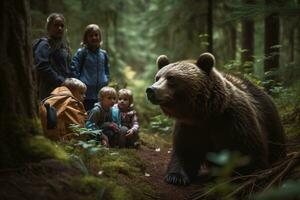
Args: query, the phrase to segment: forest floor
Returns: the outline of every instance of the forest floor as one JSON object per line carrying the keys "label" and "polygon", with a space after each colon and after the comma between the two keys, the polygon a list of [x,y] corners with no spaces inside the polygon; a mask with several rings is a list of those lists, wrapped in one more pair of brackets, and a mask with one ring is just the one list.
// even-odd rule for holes
{"label": "forest floor", "polygon": [[[170,141],[165,143],[161,143],[159,135],[156,140],[146,144],[142,141],[142,144],[139,149],[126,149],[122,150],[116,149],[111,149],[111,152],[105,154],[111,154],[118,160],[127,154],[135,160],[140,160],[143,164],[141,168],[143,174],[138,174],[132,175],[124,168],[117,167],[116,171],[119,175],[113,176],[110,174],[102,179],[103,175],[97,176],[98,170],[91,174],[92,176],[86,176],[79,170],[61,161],[52,159],[47,159],[37,163],[30,163],[20,168],[0,170],[0,200],[30,200],[47,199],[52,200],[67,199],[65,200],[112,199],[124,200],[133,199],[168,200],[183,200],[188,199],[207,184],[207,177],[204,176],[200,177],[189,186],[177,186],[168,184],[164,182],[164,178],[168,163],[170,159],[171,146]],[[122,182],[123,188],[120,189],[120,185],[112,185],[111,180]],[[296,144],[300,141],[298,137],[292,140],[292,144]],[[296,179],[300,178],[300,172],[297,172],[297,175],[292,176]],[[124,195],[129,194],[128,191],[135,195],[128,198]],[[151,190],[143,190],[146,186],[151,186]],[[126,188],[134,188],[135,190],[126,190]],[[137,164],[137,169],[142,165]],[[107,167],[112,169],[112,164]],[[107,161],[102,163],[105,164],[110,163]],[[140,176],[142,181],[137,180]],[[143,140],[150,140],[148,137]],[[297,148],[291,150],[294,151],[299,149]],[[116,156],[116,152],[121,153]],[[138,190],[142,194],[137,194]],[[111,162],[115,165],[115,161]],[[103,198],[99,198],[100,194]],[[112,156],[107,159],[112,159]],[[126,157],[125,162],[128,162]],[[106,170],[104,168],[104,175]]]}
{"label": "forest floor", "polygon": [[[207,173],[197,177],[197,180],[194,180],[191,185],[187,186],[179,186],[167,184],[164,180],[165,173],[171,156],[171,147],[154,148],[150,148],[143,145],[137,152],[138,156],[145,162],[146,168],[145,173],[148,175],[145,175],[145,181],[151,186],[155,193],[150,199],[167,200],[179,200],[198,199],[199,193],[203,194],[207,185],[210,180]],[[252,178],[246,178],[254,185],[269,185],[266,183],[272,182],[276,185],[274,180],[278,179],[279,176],[282,181],[279,181],[277,186],[283,183],[286,179],[295,180],[299,180],[300,176],[300,156],[299,145],[300,137],[294,137],[287,140],[288,152],[291,156],[288,156],[289,158],[278,163],[268,169],[266,172],[263,170],[254,174],[261,177],[260,181],[255,178],[252,181]],[[278,172],[275,171],[285,171],[285,173],[281,172],[278,176]],[[244,191],[248,191],[247,187],[243,187]],[[294,155],[296,155],[295,158],[290,158]],[[269,172],[273,170],[274,174]]]}
{"label": "forest floor", "polygon": [[204,183],[201,179],[194,182],[188,186],[179,186],[168,184],[164,181],[164,178],[169,160],[171,155],[170,153],[171,149],[166,147],[154,149],[152,149],[146,146],[142,146],[137,152],[140,157],[146,164],[146,168],[145,181],[154,189],[155,195],[150,197],[153,199],[166,200],[181,200],[188,199],[190,195],[194,193],[198,189],[201,187],[201,183]]}
{"label": "forest floor", "polygon": [[[90,184],[88,182],[83,185],[82,177],[83,177],[82,173],[74,168],[69,166],[58,160],[53,160],[45,160],[38,163],[31,163],[20,168],[10,169],[0,171],[0,200],[30,200],[47,199],[52,200],[64,199],[68,200],[83,199],[98,199],[95,195],[95,187],[97,187],[97,183],[92,180]],[[135,151],[137,155],[145,164],[145,171],[144,182],[150,186],[155,193],[147,193],[143,199],[172,200],[182,200],[187,198],[195,189],[199,188],[199,184],[196,183],[189,186],[176,186],[165,183],[164,178],[165,173],[170,157],[169,148],[153,149],[142,145],[139,149]],[[104,197],[104,199],[113,199],[115,198]],[[119,198],[126,200],[125,196],[124,198]]]}

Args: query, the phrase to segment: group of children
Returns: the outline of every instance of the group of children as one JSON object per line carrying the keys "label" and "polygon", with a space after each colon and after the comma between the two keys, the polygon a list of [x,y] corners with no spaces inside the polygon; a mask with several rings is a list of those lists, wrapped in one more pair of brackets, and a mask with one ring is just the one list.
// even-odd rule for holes
{"label": "group of children", "polygon": [[[76,124],[81,127],[85,127],[90,130],[100,130],[100,134],[95,139],[102,143],[102,145],[112,147],[127,147],[138,148],[138,134],[139,126],[136,112],[133,108],[133,95],[131,90],[127,89],[122,89],[117,93],[113,87],[104,86],[98,93],[98,98],[99,102],[95,103],[93,108],[90,110],[87,116],[83,103],[83,101],[85,96],[86,88],[85,84],[76,78],[67,78],[63,84],[55,89],[48,98],[41,101],[40,108],[40,115],[43,129],[46,136],[53,140],[70,140],[74,135],[69,125]],[[57,123],[55,127],[49,127],[49,111],[47,108],[47,104],[55,108],[57,117]]]}
{"label": "group of children", "polygon": [[40,108],[40,116],[44,132],[49,139],[57,140],[73,138],[70,128],[70,124],[76,124],[81,127],[85,127],[91,130],[100,130],[101,134],[96,139],[104,145],[115,147],[136,147],[138,138],[138,124],[136,112],[133,108],[133,95],[131,91],[127,89],[122,89],[117,93],[115,89],[107,86],[109,82],[109,65],[107,52],[100,48],[102,43],[102,35],[99,26],[95,24],[90,24],[85,28],[81,45],[83,46],[77,50],[73,58],[72,58],[68,44],[64,38],[65,26],[65,19],[63,15],[58,13],[51,13],[47,19],[46,26],[47,36],[40,38],[33,46],[34,63],[38,79],[38,96],[41,101]]}
{"label": "group of children", "polygon": [[86,125],[87,128],[94,130],[101,129],[103,133],[107,138],[110,146],[129,147],[137,147],[138,133],[139,127],[136,112],[133,108],[133,95],[130,89],[123,89],[119,90],[118,95],[114,88],[105,86],[99,92],[98,99],[99,97],[99,103],[96,103],[93,109],[89,113],[88,119]]}

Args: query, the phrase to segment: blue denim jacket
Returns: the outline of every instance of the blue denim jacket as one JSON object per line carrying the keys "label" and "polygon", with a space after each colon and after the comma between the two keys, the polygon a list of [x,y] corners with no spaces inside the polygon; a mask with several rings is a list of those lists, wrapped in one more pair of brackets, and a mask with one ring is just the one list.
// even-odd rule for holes
{"label": "blue denim jacket", "polygon": [[77,78],[83,82],[87,85],[86,99],[98,100],[98,93],[100,89],[108,84],[109,80],[109,71],[108,58],[107,53],[103,50],[99,48],[95,51],[91,51],[86,48],[79,48],[75,54],[72,60],[70,68],[73,72],[75,71]]}

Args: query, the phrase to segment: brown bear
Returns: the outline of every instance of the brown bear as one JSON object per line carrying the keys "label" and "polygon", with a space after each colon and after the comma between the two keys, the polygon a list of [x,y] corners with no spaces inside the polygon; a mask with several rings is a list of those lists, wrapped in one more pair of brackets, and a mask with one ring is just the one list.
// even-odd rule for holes
{"label": "brown bear", "polygon": [[234,76],[223,74],[214,67],[215,63],[215,59],[213,55],[209,53],[205,53],[199,56],[197,62],[185,61],[170,63],[166,56],[159,56],[157,60],[157,65],[159,69],[155,77],[155,83],[147,88],[146,92],[149,100],[154,104],[159,105],[164,113],[168,116],[176,119],[176,121],[173,133],[173,150],[171,159],[166,174],[165,181],[172,184],[183,185],[189,184],[192,179],[196,177],[200,166],[206,163],[206,154],[209,152],[219,152],[226,149],[233,152],[237,152],[248,157],[249,161],[247,165],[237,169],[239,173],[249,173],[255,170],[265,168],[286,155],[285,145],[285,136],[278,113],[274,104],[270,97],[263,91],[249,81],[240,79]]}

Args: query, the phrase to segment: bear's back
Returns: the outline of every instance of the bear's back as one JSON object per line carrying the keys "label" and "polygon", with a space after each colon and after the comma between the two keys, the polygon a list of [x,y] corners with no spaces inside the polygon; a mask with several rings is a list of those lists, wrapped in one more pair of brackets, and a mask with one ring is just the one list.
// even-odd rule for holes
{"label": "bear's back", "polygon": [[225,78],[232,83],[241,90],[250,95],[254,99],[254,103],[256,107],[258,114],[263,133],[266,135],[268,145],[269,153],[269,162],[272,163],[278,160],[286,155],[285,141],[285,137],[284,130],[275,105],[273,101],[269,95],[257,86],[248,80],[244,79],[237,78],[233,76],[229,75],[224,75]]}

